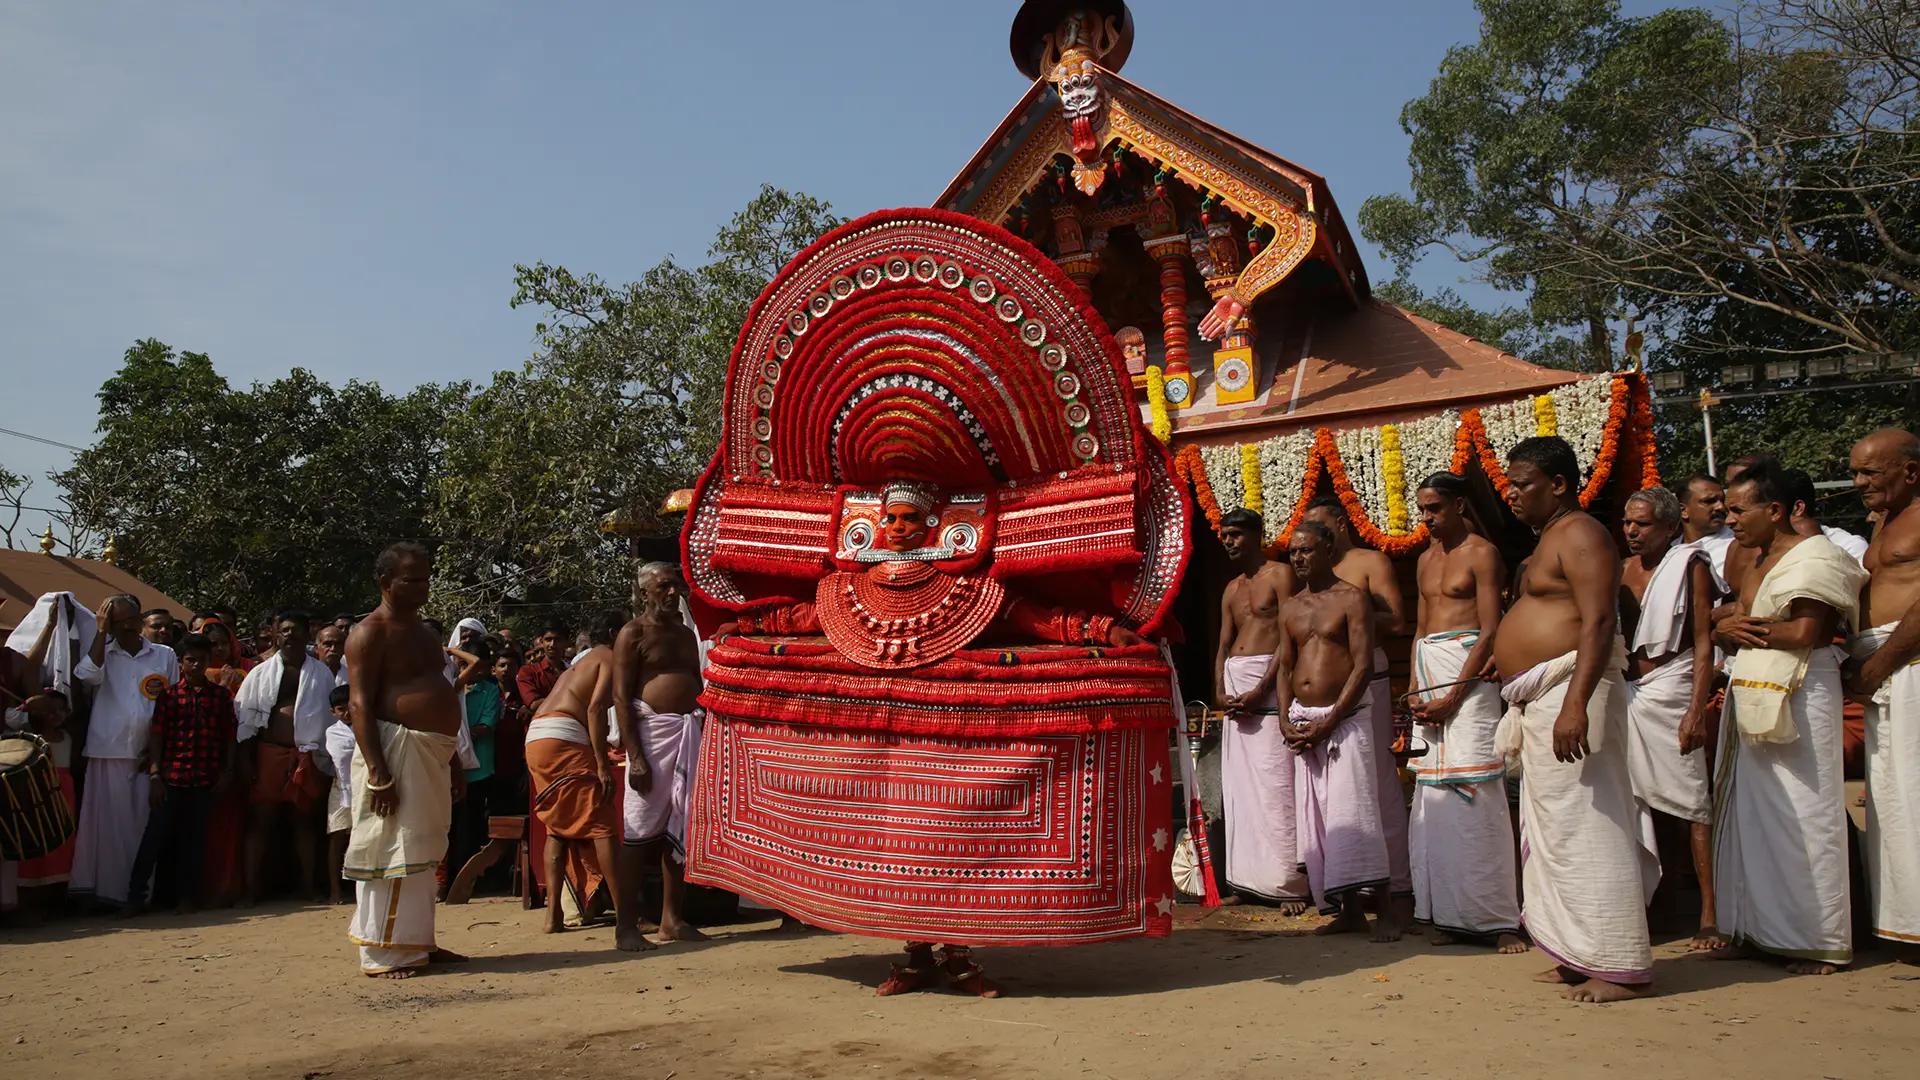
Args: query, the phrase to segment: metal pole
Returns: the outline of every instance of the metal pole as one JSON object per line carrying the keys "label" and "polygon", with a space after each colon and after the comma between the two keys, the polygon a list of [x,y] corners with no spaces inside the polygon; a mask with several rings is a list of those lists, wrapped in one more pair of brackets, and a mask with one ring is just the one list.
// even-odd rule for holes
{"label": "metal pole", "polygon": [[1710,475],[1718,476],[1713,439],[1710,411],[1716,399],[1709,391],[1702,389],[1699,398],[1699,407],[1702,417],[1707,470]]}

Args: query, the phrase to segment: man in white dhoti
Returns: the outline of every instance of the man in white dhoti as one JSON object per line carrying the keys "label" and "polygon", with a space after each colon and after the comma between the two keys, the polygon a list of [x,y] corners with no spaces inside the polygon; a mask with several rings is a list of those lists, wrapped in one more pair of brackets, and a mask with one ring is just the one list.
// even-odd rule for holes
{"label": "man in white dhoti", "polygon": [[1535,944],[1558,964],[1538,978],[1567,985],[1566,996],[1575,1001],[1602,1003],[1643,996],[1652,983],[1652,960],[1644,906],[1659,871],[1649,829],[1642,840],[1642,812],[1634,798],[1625,753],[1624,645],[1617,632],[1620,558],[1605,527],[1579,509],[1580,469],[1571,446],[1557,436],[1522,439],[1508,455],[1506,499],[1513,513],[1540,535],[1518,590],[1519,598],[1499,624],[1494,656],[1509,707],[1501,722],[1500,748],[1517,756],[1522,770],[1523,924]]}
{"label": "man in white dhoti", "polygon": [[[1318,933],[1360,932],[1368,929],[1360,893],[1383,886],[1390,870],[1375,790],[1376,755],[1387,751],[1374,743],[1366,693],[1371,671],[1372,615],[1367,594],[1333,576],[1333,540],[1325,527],[1307,520],[1296,527],[1289,543],[1289,559],[1296,579],[1305,587],[1284,603],[1279,614],[1279,642],[1270,670],[1248,695],[1257,699],[1271,690],[1289,722],[1282,733],[1295,754],[1299,853],[1320,911],[1337,917]],[[1374,930],[1374,941],[1396,941],[1401,931],[1390,914],[1383,914]]]}
{"label": "man in white dhoti", "polygon": [[1729,516],[1740,545],[1754,555],[1732,583],[1745,614],[1723,621],[1717,629],[1720,645],[1729,652],[1729,685],[1715,782],[1714,849],[1721,925],[1735,944],[1708,954],[1717,958],[1740,957],[1756,950],[1785,958],[1794,974],[1828,974],[1852,961],[1843,775],[1842,687],[1833,643],[1836,627],[1853,622],[1866,573],[1850,556],[1822,536],[1802,536],[1792,530],[1786,482],[1777,462],[1755,462],[1729,490]]}
{"label": "man in white dhoti", "polygon": [[383,599],[374,612],[355,626],[347,642],[347,663],[354,674],[348,695],[357,752],[351,766],[352,829],[342,874],[358,884],[349,937],[359,948],[361,972],[371,977],[406,978],[426,964],[464,962],[465,957],[437,946],[434,922],[435,868],[445,855],[452,812],[452,771],[462,713],[455,690],[445,677],[443,646],[418,615],[428,596],[433,564],[424,547],[402,542],[382,551],[375,568]]}
{"label": "man in white dhoti", "polygon": [[1627,754],[1635,796],[1648,808],[1688,822],[1691,858],[1701,897],[1699,924],[1691,946],[1697,950],[1721,948],[1729,942],[1718,930],[1712,871],[1711,798],[1706,749],[1708,709],[1714,685],[1713,609],[1720,592],[1707,553],[1696,545],[1676,543],[1681,521],[1679,500],[1665,488],[1651,487],[1628,497],[1623,516],[1623,531],[1630,553],[1622,564],[1623,602],[1629,616]]}
{"label": "man in white dhoti", "polygon": [[1419,599],[1413,669],[1412,709],[1426,755],[1412,759],[1417,780],[1408,833],[1417,920],[1435,927],[1433,942],[1440,946],[1470,939],[1493,940],[1501,953],[1522,953],[1512,825],[1505,792],[1505,764],[1494,745],[1502,708],[1497,688],[1482,677],[1490,673],[1505,574],[1498,549],[1467,526],[1464,480],[1449,472],[1427,477],[1415,495],[1432,540],[1417,564]]}
{"label": "man in white dhoti", "polygon": [[686,846],[685,828],[703,716],[696,702],[703,688],[699,640],[682,613],[688,589],[677,566],[655,561],[637,570],[634,595],[636,616],[621,629],[613,646],[613,697],[617,727],[627,754],[627,792],[623,807],[623,843],[620,857],[628,866],[622,877],[634,894],[628,899],[637,910],[639,885],[646,863],[657,860],[662,877],[662,908],[657,937],[665,941],[700,941],[708,938],[686,918],[684,866]]}
{"label": "man in white dhoti", "polygon": [[1871,575],[1864,602],[1866,630],[1853,640],[1850,690],[1857,699],[1866,700],[1867,795],[1865,856],[1874,935],[1893,943],[1897,954],[1908,963],[1920,962],[1920,497],[1920,438],[1907,431],[1888,428],[1859,441],[1850,452],[1854,483],[1867,509],[1881,516],[1863,563]]}
{"label": "man in white dhoti", "polygon": [[1396,937],[1413,924],[1414,898],[1408,844],[1408,805],[1391,749],[1394,737],[1391,693],[1385,640],[1407,632],[1410,624],[1396,571],[1385,553],[1356,546],[1344,507],[1336,497],[1322,496],[1312,502],[1303,518],[1323,525],[1334,538],[1334,576],[1368,594],[1374,621],[1368,708],[1374,742],[1381,750],[1375,757],[1376,777],[1374,786],[1379,818],[1388,847],[1390,866],[1389,882],[1390,902],[1376,906],[1388,931]]}
{"label": "man in white dhoti", "polygon": [[178,678],[177,656],[170,648],[144,640],[139,604],[132,596],[109,597],[95,614],[100,631],[74,670],[74,677],[93,688],[94,699],[83,752],[86,762],[69,894],[122,906],[128,899],[132,872],[149,814],[149,780],[146,757],[150,724],[155,702]]}
{"label": "man in white dhoti", "polygon": [[1267,559],[1264,549],[1264,522],[1260,515],[1242,507],[1222,516],[1221,537],[1236,576],[1225,587],[1215,675],[1220,701],[1228,713],[1221,735],[1221,781],[1226,830],[1226,874],[1229,885],[1240,895],[1278,904],[1283,914],[1298,915],[1306,912],[1313,897],[1299,855],[1295,782],[1295,755],[1284,735],[1291,722],[1279,714],[1274,694],[1254,698],[1249,694],[1269,671],[1278,643],[1280,606],[1296,589],[1289,565]]}
{"label": "man in white dhoti", "polygon": [[1708,554],[1714,572],[1724,580],[1726,555],[1734,537],[1726,524],[1725,489],[1719,480],[1709,474],[1697,473],[1687,478],[1677,491],[1681,503],[1682,523],[1681,542],[1694,546]]}

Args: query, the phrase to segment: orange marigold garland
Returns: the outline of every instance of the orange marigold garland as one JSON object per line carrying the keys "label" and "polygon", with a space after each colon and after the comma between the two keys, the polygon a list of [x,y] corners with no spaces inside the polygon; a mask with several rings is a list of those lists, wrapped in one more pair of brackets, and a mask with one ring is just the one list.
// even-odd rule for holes
{"label": "orange marigold garland", "polygon": [[1373,523],[1360,497],[1351,484],[1331,429],[1321,428],[1316,431],[1316,452],[1325,464],[1336,495],[1340,500],[1357,535],[1370,546],[1390,555],[1408,554],[1419,549],[1428,540],[1428,530],[1423,522],[1404,536],[1392,536]]}
{"label": "orange marigold garland", "polygon": [[1628,415],[1628,381],[1616,375],[1611,382],[1608,415],[1603,427],[1600,446],[1579,497],[1580,506],[1589,508],[1597,498],[1611,476]]}
{"label": "orange marigold garland", "polygon": [[1204,464],[1196,446],[1189,444],[1180,449],[1175,457],[1176,475],[1186,480],[1194,492],[1198,504],[1217,536],[1221,528],[1222,514],[1206,476]]}
{"label": "orange marigold garland", "polygon": [[1651,393],[1644,373],[1631,374],[1631,433],[1639,454],[1640,474],[1636,490],[1658,485],[1660,481],[1658,450],[1654,437],[1654,423],[1651,405]]}
{"label": "orange marigold garland", "polygon": [[1462,429],[1477,453],[1479,465],[1500,496],[1504,499],[1508,486],[1508,481],[1503,465],[1491,447],[1489,436],[1479,410],[1475,407],[1462,410]]}

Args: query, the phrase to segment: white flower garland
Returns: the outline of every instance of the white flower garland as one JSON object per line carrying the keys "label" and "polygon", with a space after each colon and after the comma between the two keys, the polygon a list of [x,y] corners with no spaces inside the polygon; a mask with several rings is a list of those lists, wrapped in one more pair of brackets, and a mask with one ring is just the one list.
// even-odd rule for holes
{"label": "white flower garland", "polygon": [[1387,503],[1380,460],[1381,448],[1380,430],[1377,426],[1334,431],[1334,440],[1348,480],[1373,524],[1384,531],[1387,526]]}
{"label": "white flower garland", "polygon": [[1278,540],[1281,530],[1286,527],[1302,495],[1307,479],[1306,468],[1315,440],[1315,433],[1310,429],[1265,439],[1260,444],[1260,471],[1265,505],[1265,543],[1271,544]]}
{"label": "white flower garland", "polygon": [[1599,455],[1611,404],[1613,381],[1611,375],[1593,378],[1586,378],[1551,391],[1549,396],[1553,399],[1559,435],[1571,445],[1579,463],[1583,480],[1591,474]]}
{"label": "white flower garland", "polygon": [[1225,514],[1242,507],[1241,452],[1238,445],[1201,447],[1200,453],[1208,483],[1221,513]]}
{"label": "white flower garland", "polygon": [[[1404,460],[1405,499],[1411,514],[1411,526],[1417,528],[1419,523],[1416,494],[1419,486],[1429,475],[1451,469],[1460,419],[1456,410],[1446,411],[1399,425],[1401,447]],[[1383,501],[1378,513],[1378,520],[1385,521],[1387,511]]]}

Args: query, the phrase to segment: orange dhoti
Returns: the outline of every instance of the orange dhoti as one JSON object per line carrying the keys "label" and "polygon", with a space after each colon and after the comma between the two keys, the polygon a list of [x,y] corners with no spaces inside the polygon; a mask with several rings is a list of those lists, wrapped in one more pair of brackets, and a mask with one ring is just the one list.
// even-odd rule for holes
{"label": "orange dhoti", "polygon": [[287,804],[302,808],[310,806],[326,792],[326,778],[320,774],[309,753],[293,746],[258,741],[255,779],[250,792],[250,801],[256,805],[272,805]]}
{"label": "orange dhoti", "polygon": [[[619,837],[620,809],[618,800],[603,793],[584,726],[566,717],[538,718],[529,727],[529,738],[524,747],[529,779],[530,802],[540,841],[532,853],[534,870],[547,888],[549,904],[559,902],[555,883],[544,882],[544,842],[549,833],[553,839],[589,841]],[[566,875],[577,909],[584,911],[588,901],[605,881],[596,862],[577,849],[567,852]]]}

